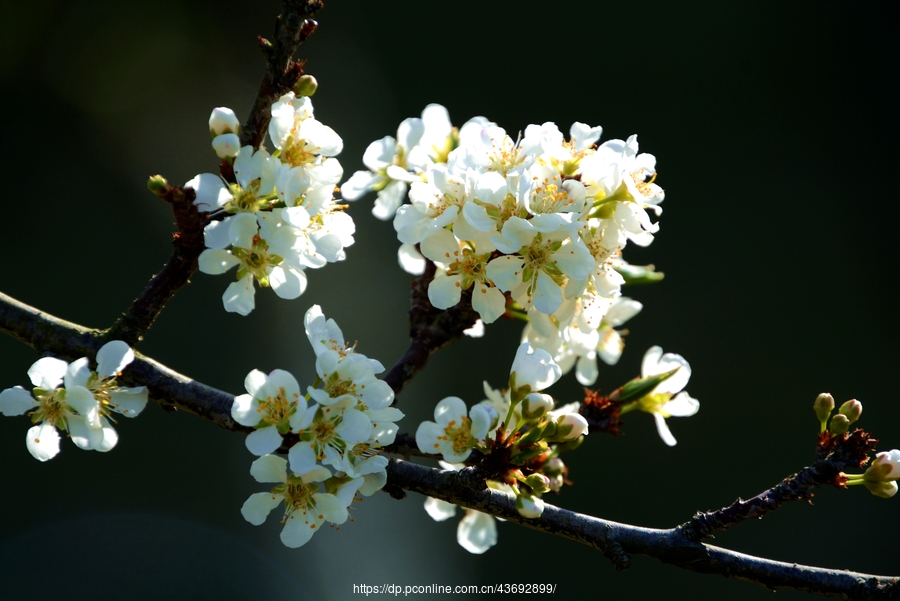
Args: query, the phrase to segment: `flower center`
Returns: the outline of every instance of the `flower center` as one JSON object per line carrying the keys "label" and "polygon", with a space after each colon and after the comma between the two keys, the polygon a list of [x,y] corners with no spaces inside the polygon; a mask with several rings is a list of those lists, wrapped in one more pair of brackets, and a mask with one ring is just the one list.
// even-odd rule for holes
{"label": "flower center", "polygon": [[267,243],[257,234],[253,239],[253,244],[252,248],[248,249],[237,247],[232,247],[232,254],[241,261],[241,265],[238,270],[237,278],[241,279],[248,273],[252,274],[262,287],[268,287],[269,283],[268,274],[270,266],[275,266],[279,264],[283,261],[282,257],[267,252]]}
{"label": "flower center", "polygon": [[456,420],[450,421],[444,430],[445,435],[439,438],[449,442],[454,453],[461,454],[474,446],[475,441],[471,435],[471,419],[465,416],[461,416],[461,423],[457,424]]}
{"label": "flower center", "polygon": [[293,399],[289,398],[286,391],[283,387],[279,387],[277,395],[273,397],[270,396],[259,402],[259,411],[263,413],[262,420],[269,424],[276,424],[282,420],[289,417],[295,412],[300,394],[294,393]]}

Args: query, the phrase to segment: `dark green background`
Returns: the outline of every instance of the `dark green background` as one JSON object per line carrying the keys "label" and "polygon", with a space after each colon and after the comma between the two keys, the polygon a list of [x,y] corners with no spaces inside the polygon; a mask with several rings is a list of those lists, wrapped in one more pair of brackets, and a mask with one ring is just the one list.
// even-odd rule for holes
{"label": "dark green background", "polygon": [[[862,426],[873,430],[883,450],[900,447],[896,295],[898,130],[896,108],[897,20],[880,4],[710,2],[706,3],[532,2],[430,3],[331,0],[320,14],[320,29],[300,53],[322,86],[315,99],[316,116],[343,136],[346,175],[360,168],[363,149],[433,101],[446,105],[456,125],[483,114],[515,134],[529,123],[556,122],[564,132],[575,120],[605,126],[604,139],[639,134],[641,149],[656,155],[665,200],[660,235],[648,249],[626,248],[626,259],[654,263],[668,275],[662,285],[626,291],[646,305],[633,322],[621,365],[602,370],[598,384],[608,389],[637,374],[643,352],[654,343],[688,358],[694,374],[688,389],[703,404],[697,417],[669,421],[679,446],[665,448],[647,415],[629,415],[624,437],[592,436],[568,461],[575,486],[549,501],[567,508],[642,526],[667,527],[765,489],[810,461],[817,427],[810,405],[821,390],[865,403]],[[40,465],[24,449],[25,418],[0,418],[0,574],[4,599],[347,599],[354,583],[432,584],[556,583],[564,596],[594,594],[603,599],[768,599],[768,592],[756,585],[690,573],[637,556],[630,570],[617,574],[596,550],[503,523],[498,545],[483,556],[471,556],[455,544],[456,520],[438,524],[425,515],[417,494],[400,503],[381,493],[356,506],[353,523],[319,535],[299,551],[280,544],[276,519],[257,529],[243,521],[238,509],[249,494],[265,488],[252,480],[242,438],[194,418],[150,407],[137,420],[119,421],[120,445],[109,454],[83,453],[65,440],[59,457]],[[115,3],[0,3],[0,93],[4,211],[0,223],[4,253],[0,290],[56,315],[91,326],[108,326],[168,258],[172,218],[167,208],[144,189],[147,175],[159,173],[177,183],[217,167],[205,126],[212,107],[227,106],[246,117],[263,69],[254,36],[270,35],[278,2],[151,2]],[[313,357],[301,327],[304,311],[317,302],[366,353],[390,366],[405,349],[408,278],[396,265],[394,228],[370,216],[371,196],[350,207],[359,232],[346,262],[309,273],[310,289],[297,302],[282,301],[266,290],[247,319],[223,312],[220,297],[230,279],[199,274],[169,305],[139,350],[206,383],[238,394],[250,369],[288,368],[305,384],[313,378]],[[900,500],[879,500],[862,490],[819,490],[813,507],[798,503],[717,537],[716,544],[780,560],[898,575]],[[399,399],[410,432],[445,395],[480,401],[482,380],[504,385],[520,331],[518,324],[499,323],[480,341],[465,340],[439,353]],[[16,341],[1,338],[0,388],[27,384],[26,371],[38,355]],[[576,400],[581,391],[570,374],[552,392],[562,400]],[[804,598],[786,591],[778,599]]]}

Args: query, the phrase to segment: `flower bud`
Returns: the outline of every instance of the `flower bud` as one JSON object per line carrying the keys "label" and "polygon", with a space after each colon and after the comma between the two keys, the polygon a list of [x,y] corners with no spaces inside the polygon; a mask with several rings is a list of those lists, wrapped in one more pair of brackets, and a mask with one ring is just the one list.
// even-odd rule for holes
{"label": "flower bud", "polygon": [[150,191],[155,194],[158,195],[166,191],[168,187],[168,183],[166,179],[160,175],[149,176],[147,183],[147,186]]}
{"label": "flower bud", "polygon": [[832,412],[834,410],[835,404],[834,400],[831,394],[827,393],[821,393],[816,399],[813,407],[817,417],[822,424],[826,423]]}
{"label": "flower bud", "polygon": [[658,385],[672,376],[681,368],[677,367],[672,370],[663,373],[635,379],[627,383],[615,391],[610,395],[610,399],[620,402],[625,402],[639,399],[648,395],[654,391]]}
{"label": "flower bud", "polygon": [[318,84],[316,78],[307,74],[300,77],[297,82],[294,88],[294,92],[297,97],[312,96],[316,92]]}
{"label": "flower bud", "polygon": [[235,134],[239,132],[240,124],[235,114],[231,109],[224,107],[218,107],[213,110],[210,116],[209,122],[210,136],[215,137],[225,133],[230,133]]}
{"label": "flower bud", "polygon": [[900,450],[895,449],[888,452],[882,452],[877,454],[875,459],[863,475],[866,480],[875,482],[882,481],[895,481],[900,479]]}
{"label": "flower bud", "polygon": [[554,438],[555,441],[561,442],[575,439],[588,431],[588,423],[580,414],[572,413],[562,415],[556,420],[557,428]]}
{"label": "flower bud", "polygon": [[214,150],[219,158],[232,158],[237,156],[241,148],[239,137],[233,133],[227,133],[216,136],[212,141],[212,146]]}
{"label": "flower bud", "polygon": [[542,468],[543,473],[549,476],[555,476],[561,474],[565,468],[563,461],[558,457],[553,457],[545,462]]}
{"label": "flower bud", "polygon": [[849,430],[850,420],[844,414],[836,414],[831,420],[828,429],[832,436],[844,434]]}
{"label": "flower bud", "polygon": [[516,499],[516,508],[519,514],[526,518],[537,518],[541,516],[544,509],[544,501],[539,497],[522,494]]}
{"label": "flower bud", "polygon": [[554,476],[549,479],[550,483],[550,488],[552,492],[559,493],[563,486],[565,482],[563,477],[561,474]]}
{"label": "flower bud", "polygon": [[516,392],[526,388],[525,392],[536,392],[547,388],[560,379],[562,373],[561,368],[553,360],[549,353],[542,349],[533,349],[528,342],[521,344],[518,349],[512,366],[509,380],[512,391]]}
{"label": "flower bud", "polygon": [[534,473],[527,477],[524,482],[530,488],[537,494],[541,494],[550,490],[550,479],[546,476],[540,473]]}
{"label": "flower bud", "polygon": [[553,408],[554,402],[553,398],[547,394],[537,393],[530,393],[523,399],[521,407],[522,416],[528,420],[536,420],[544,415]]}
{"label": "flower bud", "polygon": [[863,483],[866,487],[873,495],[884,498],[889,498],[894,496],[898,490],[897,482],[894,480],[887,482],[872,482],[867,480]]}
{"label": "flower bud", "polygon": [[862,404],[857,400],[851,400],[843,403],[839,410],[839,414],[845,415],[848,419],[850,424],[856,422],[860,417],[862,410]]}

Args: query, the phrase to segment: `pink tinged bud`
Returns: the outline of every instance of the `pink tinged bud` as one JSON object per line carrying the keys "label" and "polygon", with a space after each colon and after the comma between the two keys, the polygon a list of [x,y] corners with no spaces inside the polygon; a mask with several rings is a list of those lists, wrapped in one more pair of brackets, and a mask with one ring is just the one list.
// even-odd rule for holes
{"label": "pink tinged bud", "polygon": [[521,516],[532,519],[538,518],[542,515],[544,508],[544,503],[542,499],[536,496],[526,495],[523,494],[518,497],[516,501],[516,509]]}
{"label": "pink tinged bud", "polygon": [[844,403],[839,409],[839,413],[846,416],[851,424],[857,421],[860,417],[862,410],[862,404],[857,400],[851,400]]}
{"label": "pink tinged bud", "polygon": [[828,429],[832,436],[844,434],[849,430],[850,420],[844,414],[837,414],[832,418]]}
{"label": "pink tinged bud", "polygon": [[558,475],[562,473],[565,467],[563,461],[558,457],[553,457],[544,463],[542,468],[542,472],[550,476],[554,476]]}
{"label": "pink tinged bud", "polygon": [[864,477],[867,481],[876,482],[897,481],[900,477],[900,450],[895,449],[888,452],[877,453],[876,458],[865,472]]}
{"label": "pink tinged bud", "polygon": [[832,412],[834,410],[835,404],[833,397],[828,393],[821,393],[816,399],[813,407],[817,417],[821,423],[826,423]]}
{"label": "pink tinged bud", "polygon": [[209,123],[210,132],[213,137],[218,136],[224,133],[230,133],[235,134],[239,132],[240,124],[235,114],[231,109],[224,107],[218,107],[213,110],[210,116]]}
{"label": "pink tinged bud", "polygon": [[570,413],[560,416],[557,420],[557,430],[555,438],[560,441],[565,441],[574,439],[586,433],[588,429],[588,424],[584,417],[579,414]]}
{"label": "pink tinged bud", "polygon": [[230,133],[227,133],[216,136],[212,141],[212,147],[219,158],[233,158],[237,156],[240,150],[240,139],[236,134]]}
{"label": "pink tinged bud", "polygon": [[535,493],[540,494],[544,493],[550,490],[550,479],[546,476],[540,473],[536,473],[526,477],[525,484],[535,492]]}

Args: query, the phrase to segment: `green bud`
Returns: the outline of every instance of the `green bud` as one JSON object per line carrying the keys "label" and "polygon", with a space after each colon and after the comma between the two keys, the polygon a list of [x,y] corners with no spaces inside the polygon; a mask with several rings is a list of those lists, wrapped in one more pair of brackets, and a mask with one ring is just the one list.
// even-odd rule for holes
{"label": "green bud", "polygon": [[309,96],[308,97],[313,96],[317,89],[318,84],[315,78],[311,75],[307,74],[300,77],[294,88],[294,93],[299,97]]}
{"label": "green bud", "polygon": [[828,429],[832,436],[835,436],[847,433],[851,422],[844,414],[836,414],[831,420]]}
{"label": "green bud", "polygon": [[680,367],[674,369],[665,373],[632,380],[621,387],[610,395],[610,399],[620,402],[625,402],[639,399],[649,394],[661,383],[676,373]]}
{"label": "green bud", "polygon": [[542,468],[543,473],[549,476],[556,476],[562,473],[565,467],[563,461],[558,457],[554,457],[545,462]]}
{"label": "green bud", "polygon": [[637,284],[649,284],[658,282],[664,279],[664,273],[655,271],[655,267],[652,265],[641,266],[635,265],[621,265],[614,268],[624,279],[626,285]]}
{"label": "green bud", "polygon": [[839,413],[847,417],[850,424],[854,423],[860,418],[862,410],[862,404],[856,399],[845,402],[839,409]]}
{"label": "green bud", "polygon": [[160,175],[149,176],[147,183],[148,189],[153,193],[158,196],[164,193],[169,187],[167,180]]}
{"label": "green bud", "polygon": [[540,418],[553,408],[554,403],[553,398],[546,394],[536,393],[530,393],[523,399],[521,408],[522,416],[527,420],[535,420]]}
{"label": "green bud", "polygon": [[822,424],[826,423],[832,412],[835,406],[834,398],[828,393],[821,393],[816,399],[813,407],[817,417]]}
{"label": "green bud", "polygon": [[539,473],[533,473],[525,479],[525,484],[537,494],[541,494],[550,490],[550,481],[548,477]]}

